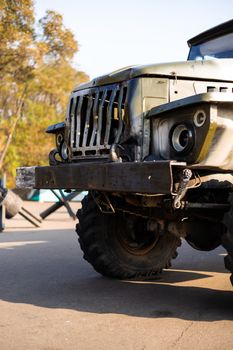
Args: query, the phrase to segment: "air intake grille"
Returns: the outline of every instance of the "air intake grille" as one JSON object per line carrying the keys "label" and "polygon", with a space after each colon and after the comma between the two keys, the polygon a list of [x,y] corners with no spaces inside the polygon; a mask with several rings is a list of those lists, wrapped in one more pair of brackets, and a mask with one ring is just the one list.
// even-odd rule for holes
{"label": "air intake grille", "polygon": [[125,104],[127,89],[125,86],[116,85],[92,90],[87,94],[80,94],[82,91],[72,97],[70,103],[69,115],[70,131],[70,146],[73,156],[72,158],[93,157],[108,157],[109,151],[112,144],[119,141],[120,135],[122,131],[126,116],[125,109]]}

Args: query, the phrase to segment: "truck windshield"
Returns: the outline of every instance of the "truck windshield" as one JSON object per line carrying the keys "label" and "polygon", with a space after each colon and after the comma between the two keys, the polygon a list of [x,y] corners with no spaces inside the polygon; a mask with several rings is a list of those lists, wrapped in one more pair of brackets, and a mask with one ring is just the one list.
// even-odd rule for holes
{"label": "truck windshield", "polygon": [[233,58],[233,33],[230,33],[214,39],[205,42],[197,45],[193,45],[190,50],[188,58],[188,60],[193,60],[214,59],[229,58]]}

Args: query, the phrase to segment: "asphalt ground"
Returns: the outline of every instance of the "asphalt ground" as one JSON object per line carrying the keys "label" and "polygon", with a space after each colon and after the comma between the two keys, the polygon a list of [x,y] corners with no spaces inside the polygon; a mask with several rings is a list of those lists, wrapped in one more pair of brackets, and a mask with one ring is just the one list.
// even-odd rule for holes
{"label": "asphalt ground", "polygon": [[[195,251],[184,242],[179,250],[179,256],[173,263],[172,269],[164,271],[162,275],[152,281],[118,281],[105,278],[96,273],[88,263],[83,260],[74,230],[75,222],[70,218],[62,207],[60,210],[44,221],[41,228],[37,229],[18,215],[13,219],[6,222],[6,230],[0,234],[0,350],[22,349],[26,350],[107,349],[130,349],[134,350],[155,349],[233,349],[233,290],[229,280],[229,274],[224,270],[223,259],[225,252],[221,247],[209,253]],[[27,203],[24,206],[37,214],[50,204]],[[73,203],[74,211],[80,204]]]}

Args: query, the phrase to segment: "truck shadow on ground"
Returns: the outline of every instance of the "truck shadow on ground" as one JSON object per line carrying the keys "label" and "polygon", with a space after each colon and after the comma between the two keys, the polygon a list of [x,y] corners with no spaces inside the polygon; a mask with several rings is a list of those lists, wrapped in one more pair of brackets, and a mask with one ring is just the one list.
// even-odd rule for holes
{"label": "truck shadow on ground", "polygon": [[[17,245],[12,237],[10,242],[12,249],[0,249],[0,274],[1,278],[0,289],[0,299],[13,303],[22,303],[34,305],[45,308],[58,308],[69,309],[84,312],[102,314],[122,314],[137,317],[161,318],[166,317],[197,321],[233,320],[233,293],[228,290],[219,290],[207,288],[204,283],[215,273],[209,272],[187,271],[180,269],[165,271],[163,275],[151,281],[120,281],[103,278],[94,271],[81,257],[81,252],[77,253],[77,247],[70,243],[62,249],[62,240],[56,240],[55,246],[52,238],[52,233],[44,239],[34,235],[29,244],[26,240]],[[215,267],[216,255],[212,253],[208,258],[209,265]],[[189,281],[189,286],[179,285],[179,282]],[[4,243],[6,248],[8,243]],[[211,282],[206,284],[210,286]]]}

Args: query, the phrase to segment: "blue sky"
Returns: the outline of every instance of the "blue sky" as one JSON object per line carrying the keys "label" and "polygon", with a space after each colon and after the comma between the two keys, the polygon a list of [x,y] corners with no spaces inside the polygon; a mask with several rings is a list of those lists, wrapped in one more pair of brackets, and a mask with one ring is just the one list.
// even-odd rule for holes
{"label": "blue sky", "polygon": [[74,63],[77,68],[86,72],[92,78],[132,64],[142,64],[186,60],[188,51],[187,40],[206,29],[233,18],[233,0],[227,0],[216,1],[204,0],[117,0],[113,1],[109,0],[35,0],[35,7],[37,18],[42,17],[47,9],[55,10],[63,15],[65,26],[72,30],[79,44],[79,52],[75,57]]}

